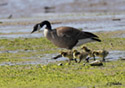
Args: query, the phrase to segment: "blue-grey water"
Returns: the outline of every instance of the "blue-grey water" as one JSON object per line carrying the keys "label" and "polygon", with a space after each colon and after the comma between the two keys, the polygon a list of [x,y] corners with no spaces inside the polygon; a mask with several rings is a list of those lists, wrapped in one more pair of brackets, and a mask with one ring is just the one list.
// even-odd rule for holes
{"label": "blue-grey water", "polygon": [[[57,14],[49,14],[47,15],[42,13],[41,16],[38,15],[32,18],[25,18],[5,19],[0,19],[0,21],[6,24],[7,23],[14,23],[10,25],[1,25],[0,28],[0,38],[17,38],[21,37],[25,38],[42,37],[43,37],[42,31],[41,33],[36,32],[36,33],[31,34],[29,33],[33,30],[33,26],[37,23],[43,21],[47,17],[48,20],[52,22],[53,21],[60,22],[56,24],[52,24],[52,28],[54,28],[62,26],[68,26],[76,28],[81,28],[84,30],[82,31],[97,32],[110,31],[125,30],[125,16],[124,14],[110,15],[102,15],[98,16],[97,13],[93,14],[87,14],[83,15],[83,13],[73,13]],[[119,20],[114,21],[111,19],[116,18],[121,19],[119,22]],[[27,22],[28,23],[33,22],[33,23],[25,25],[24,26],[23,22]],[[19,23],[18,22],[23,24],[17,24],[15,23]],[[43,30],[44,28],[44,27],[40,29]],[[12,25],[15,24],[17,25]],[[10,34],[7,34],[8,33]]]}
{"label": "blue-grey water", "polygon": [[[53,57],[59,54],[46,54],[41,56],[39,55],[35,57],[21,57],[24,59],[33,59],[33,61],[29,61],[19,62],[0,62],[0,64],[1,66],[6,65],[21,65],[36,64],[40,64],[45,65],[46,64],[55,62],[60,61],[69,60],[66,58],[62,57],[55,60],[56,59],[50,59]],[[121,58],[124,58],[125,60],[125,51],[121,51],[116,50],[112,51],[109,51],[109,55],[105,58],[107,62],[108,61],[117,60]],[[15,53],[20,52],[24,50],[20,50],[18,51],[6,51],[0,52],[1,53]],[[25,52],[34,52],[32,51],[24,51]],[[95,58],[98,58],[99,59],[98,57]],[[100,57],[100,61],[101,59]]]}

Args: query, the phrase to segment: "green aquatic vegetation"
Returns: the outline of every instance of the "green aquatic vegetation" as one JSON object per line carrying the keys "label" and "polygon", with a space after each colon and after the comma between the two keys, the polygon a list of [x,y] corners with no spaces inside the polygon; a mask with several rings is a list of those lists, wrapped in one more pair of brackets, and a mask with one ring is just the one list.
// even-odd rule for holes
{"label": "green aquatic vegetation", "polygon": [[4,58],[0,58],[0,63],[3,62],[18,62],[29,61],[33,61],[33,59],[27,59],[15,58],[6,58],[2,57]]}
{"label": "green aquatic vegetation", "polygon": [[97,42],[85,44],[87,46],[93,49],[99,49],[114,50],[125,50],[125,37],[121,38],[123,37],[117,37],[117,35],[120,35],[125,34],[125,31],[114,31],[112,32],[98,32],[96,33],[100,38],[102,41],[103,42]]}
{"label": "green aquatic vegetation", "polygon": [[[0,51],[3,53],[0,53],[0,60],[1,58],[0,62],[14,61],[16,60],[20,62],[21,61],[29,61],[29,59],[25,59],[25,57],[32,57],[36,58],[38,56],[46,54],[54,53],[58,51],[56,47],[49,41],[45,38],[18,38],[16,39],[0,39]],[[2,58],[6,58],[7,59],[2,59]],[[13,59],[10,59],[11,58]]]}
{"label": "green aquatic vegetation", "polygon": [[118,87],[122,88],[124,87],[125,79],[125,68],[122,68],[125,66],[125,62],[124,64],[123,61],[118,60],[120,61],[116,61],[108,62],[104,63],[104,66],[96,67],[88,66],[90,65],[83,66],[83,64],[74,63],[70,65],[67,65],[66,62],[62,62],[63,64],[62,66],[58,66],[57,63],[51,63],[47,65],[25,65],[7,66],[0,66],[0,84],[1,88],[23,88],[53,88],[59,87],[57,88],[72,88],[83,87],[92,88],[95,86],[98,88],[120,88]]}
{"label": "green aquatic vegetation", "polygon": [[56,50],[51,49],[53,50],[36,50],[38,51],[34,50],[35,51],[32,50],[28,52],[29,51],[20,51],[16,53],[1,53],[0,56],[0,63],[5,62],[16,62],[29,61],[34,61],[34,60],[42,57],[47,54],[50,54],[55,53],[59,50],[55,49]]}
{"label": "green aquatic vegetation", "polygon": [[[125,50],[125,38],[107,38],[105,39],[101,38],[102,42],[98,43],[99,42],[94,43],[90,43],[86,44],[85,45],[93,49],[100,49],[113,50]],[[122,47],[121,48],[121,46],[122,46]]]}
{"label": "green aquatic vegetation", "polygon": [[55,47],[52,43],[45,38],[17,38],[15,39],[0,39],[0,46],[1,46],[0,50],[17,50],[15,49],[21,50],[19,49],[28,50],[26,49],[30,50],[43,49],[50,49]]}

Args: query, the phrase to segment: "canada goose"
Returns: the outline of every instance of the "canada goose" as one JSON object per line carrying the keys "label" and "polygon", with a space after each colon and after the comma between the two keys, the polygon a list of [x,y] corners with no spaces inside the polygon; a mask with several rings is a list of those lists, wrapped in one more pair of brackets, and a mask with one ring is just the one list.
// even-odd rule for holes
{"label": "canada goose", "polygon": [[82,62],[80,61],[84,59],[88,62],[89,62],[88,59],[86,59],[88,55],[88,53],[86,52],[79,52],[76,50],[74,50],[73,53],[73,58],[78,59],[79,59],[79,62],[78,63]]}
{"label": "canada goose", "polygon": [[61,48],[63,48],[70,49],[70,51],[73,47],[77,46],[90,42],[96,41],[101,42],[101,39],[100,41],[99,37],[92,33],[79,30],[75,28],[71,27],[63,26],[65,27],[60,27],[52,29],[50,22],[45,20],[46,21],[42,21],[42,22],[35,25],[32,32],[30,33],[36,32],[34,31],[40,30],[45,24],[46,26],[44,30],[44,36],[49,40],[55,45]]}
{"label": "canada goose", "polygon": [[93,54],[98,57],[102,57],[102,61],[105,61],[105,57],[109,54],[109,52],[105,50],[94,50]]}
{"label": "canada goose", "polygon": [[94,61],[95,59],[95,54],[93,54],[94,51],[90,49],[85,46],[81,46],[83,47],[80,49],[82,49],[89,54],[89,57],[93,57]]}
{"label": "canada goose", "polygon": [[71,60],[75,60],[76,64],[77,62],[77,60],[73,58],[73,53],[74,52],[70,51],[65,52],[67,51],[63,52],[65,51],[61,52],[61,54],[63,57],[67,57],[69,59],[69,63],[68,64],[72,63],[71,62]]}

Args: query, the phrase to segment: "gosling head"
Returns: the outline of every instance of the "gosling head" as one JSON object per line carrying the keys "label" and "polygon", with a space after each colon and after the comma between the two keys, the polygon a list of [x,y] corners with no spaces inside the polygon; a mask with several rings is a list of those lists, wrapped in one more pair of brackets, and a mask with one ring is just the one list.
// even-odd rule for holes
{"label": "gosling head", "polygon": [[68,56],[67,55],[67,53],[65,52],[61,52],[61,55],[64,57]]}
{"label": "gosling head", "polygon": [[86,47],[87,46],[83,46],[80,48],[87,52],[88,52],[92,51]]}
{"label": "gosling head", "polygon": [[85,49],[84,50],[89,48],[85,47],[87,46],[82,46],[81,49]]}
{"label": "gosling head", "polygon": [[77,56],[78,55],[81,53],[76,50],[73,50],[73,55]]}
{"label": "gosling head", "polygon": [[73,50],[73,53],[78,52],[77,50]]}
{"label": "gosling head", "polygon": [[93,54],[98,55],[99,55],[99,52],[93,52]]}

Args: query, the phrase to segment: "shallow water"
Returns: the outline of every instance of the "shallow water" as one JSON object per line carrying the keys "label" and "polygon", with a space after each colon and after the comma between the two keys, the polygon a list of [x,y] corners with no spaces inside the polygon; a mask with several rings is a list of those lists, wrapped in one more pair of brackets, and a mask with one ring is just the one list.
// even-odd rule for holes
{"label": "shallow water", "polygon": [[125,51],[120,51],[114,50],[116,51],[109,51],[109,55],[107,57],[108,60],[117,60],[121,58],[125,58]]}
{"label": "shallow water", "polygon": [[0,51],[0,53],[13,53],[26,52],[35,52],[37,50],[6,50],[4,51]]}
{"label": "shallow water", "polygon": [[[62,57],[55,60],[56,59],[50,59],[53,57],[57,55],[58,54],[45,54],[45,55],[34,57],[23,57],[25,58],[21,57],[24,59],[33,59],[33,61],[29,61],[19,62],[4,62],[0,63],[1,66],[6,65],[21,65],[36,64],[40,64],[45,65],[46,64],[55,62],[60,61],[69,60],[66,58]],[[121,58],[125,58],[125,51],[120,51],[117,50],[113,51],[109,51],[109,54],[106,58],[107,61],[117,60]],[[7,51],[10,53],[15,53],[20,51]],[[5,53],[4,51],[3,53]]]}
{"label": "shallow water", "polygon": [[[52,28],[54,28],[62,26],[70,26],[76,28],[81,28],[85,31],[93,32],[108,31],[125,30],[125,15],[123,14],[118,14],[114,15],[110,14],[102,15],[98,15],[97,13],[89,14],[91,13],[86,14],[82,13],[65,13],[61,14],[55,13],[45,14],[41,13],[43,14],[37,14],[33,17],[29,18],[6,19],[0,19],[0,21],[6,24],[7,23],[13,23],[10,25],[11,24],[5,25],[1,25],[0,28],[0,33],[4,33],[0,35],[0,38],[16,38],[23,37],[28,38],[36,37],[41,37],[43,36],[41,32],[41,34],[34,33],[31,35],[29,35],[32,30],[33,30],[33,26],[37,23],[40,22],[46,18],[52,22],[55,21],[59,24],[52,24]],[[120,19],[122,20],[115,21],[111,20],[115,18],[116,18]],[[8,36],[6,33],[9,33]],[[42,30],[45,28],[40,29]],[[16,34],[13,34],[14,33]]]}
{"label": "shallow water", "polygon": [[22,27],[24,26],[2,26],[4,27],[0,27],[0,33],[14,33],[25,32],[23,33],[28,32],[30,33],[32,28],[33,27],[28,26]]}
{"label": "shallow water", "polygon": [[3,39],[18,38],[38,38],[43,37],[43,34],[41,33],[36,33],[32,34],[28,33],[30,34],[14,34],[4,35],[0,35],[0,38]]}
{"label": "shallow water", "polygon": [[[73,23],[69,23],[53,24],[52,27],[54,28],[62,26],[70,26],[76,28],[81,28],[84,30],[82,31],[94,32],[98,32],[102,31],[100,32],[106,31],[110,31],[123,30],[125,29],[125,25],[121,22],[117,21],[118,22],[107,21],[105,22],[75,22],[77,23],[73,22],[75,23],[71,22]],[[30,33],[33,29],[32,27],[28,26],[24,27],[20,28],[22,27],[17,28],[19,27],[0,27],[0,33],[4,33],[4,34],[1,34],[0,37],[1,38],[17,38],[21,37],[26,38],[41,37],[43,37],[43,33],[41,32],[42,33],[35,32],[37,33],[30,34]],[[43,30],[43,29],[44,28],[40,29]],[[10,34],[5,34],[7,33],[8,33]],[[122,37],[124,37],[123,35]]]}

